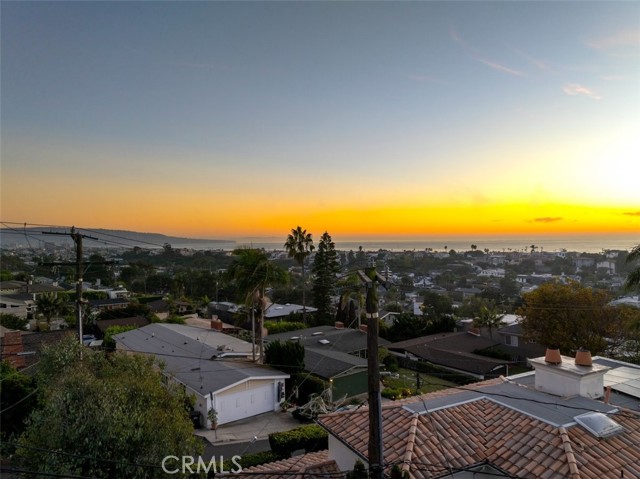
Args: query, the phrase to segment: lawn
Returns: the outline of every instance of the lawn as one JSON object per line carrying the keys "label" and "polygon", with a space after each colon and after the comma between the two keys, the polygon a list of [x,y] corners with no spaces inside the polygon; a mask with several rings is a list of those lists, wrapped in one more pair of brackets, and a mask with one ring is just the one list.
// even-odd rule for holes
{"label": "lawn", "polygon": [[[399,389],[403,389],[408,388],[412,390],[416,390],[416,384],[417,372],[407,369],[400,368],[398,372],[400,378],[385,377],[381,379],[386,388]],[[423,393],[431,392],[456,386],[455,383],[422,373],[419,373],[420,383],[420,391]]]}

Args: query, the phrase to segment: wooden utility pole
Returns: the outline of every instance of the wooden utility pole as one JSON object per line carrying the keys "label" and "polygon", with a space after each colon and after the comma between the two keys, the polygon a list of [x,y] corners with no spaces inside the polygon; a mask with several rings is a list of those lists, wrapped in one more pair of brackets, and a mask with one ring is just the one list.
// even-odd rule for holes
{"label": "wooden utility pole", "polygon": [[379,327],[378,320],[379,316],[378,311],[377,284],[386,284],[383,277],[376,271],[375,266],[368,266],[364,272],[358,270],[358,275],[366,287],[367,348],[368,354],[368,391],[369,413],[369,439],[368,452],[369,472],[371,479],[382,479],[384,464],[382,430],[382,422],[379,367],[378,356],[378,335]]}
{"label": "wooden utility pole", "polygon": [[70,233],[54,232],[42,232],[46,235],[61,235],[70,236],[74,241],[76,248],[76,259],[75,263],[44,263],[42,264],[65,265],[76,265],[76,317],[78,328],[79,341],[82,346],[83,342],[82,306],[83,265],[83,243],[82,245],[83,238],[98,240],[97,238],[82,234],[76,231],[74,227],[72,227]]}

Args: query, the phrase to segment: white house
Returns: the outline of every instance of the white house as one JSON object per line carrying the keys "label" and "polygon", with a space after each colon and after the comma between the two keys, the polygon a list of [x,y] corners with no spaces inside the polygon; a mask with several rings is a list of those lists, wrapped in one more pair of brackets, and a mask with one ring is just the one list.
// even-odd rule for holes
{"label": "white house", "polygon": [[[115,335],[117,350],[135,353],[153,354],[164,363],[163,373],[167,380],[181,384],[196,398],[195,407],[204,422],[210,410],[217,411],[217,423],[221,425],[271,411],[278,411],[280,403],[284,398],[285,382],[289,375],[269,367],[256,364],[245,359],[251,349],[250,344],[217,331],[182,325],[155,323],[138,329]],[[231,353],[236,353],[240,358],[230,359]]]}

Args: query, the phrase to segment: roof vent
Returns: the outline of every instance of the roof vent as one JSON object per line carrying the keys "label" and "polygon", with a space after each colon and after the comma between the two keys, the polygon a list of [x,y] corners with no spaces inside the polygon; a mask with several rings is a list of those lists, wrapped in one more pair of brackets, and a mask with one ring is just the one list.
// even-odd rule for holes
{"label": "roof vent", "polygon": [[561,355],[559,349],[555,348],[547,348],[544,359],[546,363],[554,364],[558,364],[562,363]]}
{"label": "roof vent", "polygon": [[614,436],[624,431],[624,427],[619,424],[604,414],[599,412],[590,412],[574,417],[574,420],[592,434],[599,438],[606,438]]}
{"label": "roof vent", "polygon": [[592,359],[590,351],[583,348],[581,348],[576,352],[575,363],[578,366],[592,367]]}

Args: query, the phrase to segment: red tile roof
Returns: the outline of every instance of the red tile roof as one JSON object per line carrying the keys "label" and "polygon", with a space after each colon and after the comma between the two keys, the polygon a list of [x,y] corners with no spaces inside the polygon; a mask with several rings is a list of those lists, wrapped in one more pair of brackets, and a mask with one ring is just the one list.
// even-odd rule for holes
{"label": "red tile roof", "polygon": [[[385,404],[382,409],[385,464],[399,463],[410,472],[412,478],[419,479],[447,476],[450,470],[455,471],[483,463],[489,463],[514,476],[526,478],[605,478],[640,477],[640,414],[629,410],[621,410],[610,417],[624,427],[624,433],[604,439],[595,437],[579,425],[556,426],[485,397],[457,404],[452,397],[451,405],[425,413],[413,412],[402,406],[422,401],[415,398]],[[319,423],[364,459],[368,450],[368,410],[363,408],[356,411],[336,413],[319,417]],[[455,388],[422,396],[426,400],[460,393]],[[469,386],[479,390],[501,380],[492,380]]]}
{"label": "red tile roof", "polygon": [[230,479],[304,479],[311,479],[315,477],[327,477],[327,475],[333,475],[338,476],[340,472],[335,461],[329,459],[327,450],[310,453],[274,462],[248,468],[244,468],[241,473],[229,473]]}

